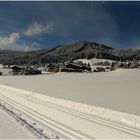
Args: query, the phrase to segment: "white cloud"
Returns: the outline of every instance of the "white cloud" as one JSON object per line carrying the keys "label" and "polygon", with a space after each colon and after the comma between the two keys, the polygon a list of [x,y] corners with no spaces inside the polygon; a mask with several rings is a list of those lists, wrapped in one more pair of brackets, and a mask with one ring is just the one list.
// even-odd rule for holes
{"label": "white cloud", "polygon": [[8,36],[2,37],[0,37],[0,48],[3,49],[7,49],[12,45],[16,43],[20,36],[19,33],[12,33]]}
{"label": "white cloud", "polygon": [[8,36],[1,37],[0,35],[0,50],[10,50],[25,51],[31,51],[40,49],[39,45],[36,43],[29,43],[31,44],[26,43],[22,43],[18,42],[19,37],[20,39],[20,34],[18,33],[12,33]]}
{"label": "white cloud", "polygon": [[35,23],[31,24],[25,32],[24,34],[27,36],[33,36],[38,35],[49,32],[53,30],[53,23],[49,23],[45,25],[42,24],[37,22],[33,22]]}

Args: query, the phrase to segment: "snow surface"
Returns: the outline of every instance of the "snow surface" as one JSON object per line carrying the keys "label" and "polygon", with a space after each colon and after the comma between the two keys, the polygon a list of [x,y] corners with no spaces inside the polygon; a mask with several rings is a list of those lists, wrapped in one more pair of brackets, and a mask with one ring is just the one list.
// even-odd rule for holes
{"label": "snow surface", "polygon": [[118,111],[140,115],[140,83],[140,78],[139,73],[140,75],[140,69],[119,69],[117,70],[112,72],[98,73],[55,73],[43,75],[31,76],[1,76],[0,79],[0,84],[9,85],[7,86],[15,87],[31,91],[50,96],[60,98],[87,104],[107,108],[114,110],[118,110]]}
{"label": "snow surface", "polygon": [[90,59],[78,59],[73,62],[83,61],[82,62],[87,64],[90,63],[91,65],[96,63],[99,62],[106,62],[106,61],[110,63],[115,62],[115,61],[107,59],[101,59],[94,58]]}
{"label": "snow surface", "polygon": [[[18,110],[22,116],[27,115],[26,119],[24,119],[27,123],[29,118],[32,118],[32,122],[34,121],[37,126],[41,126],[41,130],[46,134],[52,132],[52,134],[61,138],[80,139],[95,138],[99,139],[101,138],[126,139],[130,138],[133,139],[135,138],[140,139],[140,117],[135,115],[124,113],[119,112],[103,108],[93,106],[74,102],[51,97],[33,92],[30,92],[26,90],[22,90],[17,88],[13,88],[5,85],[0,85],[0,96],[1,102],[5,102],[5,106],[9,106],[12,111]],[[51,136],[53,135],[48,135]]]}
{"label": "snow surface", "polygon": [[23,127],[19,124],[11,117],[3,110],[0,107],[0,139],[34,139],[38,137],[36,137],[30,132]]}

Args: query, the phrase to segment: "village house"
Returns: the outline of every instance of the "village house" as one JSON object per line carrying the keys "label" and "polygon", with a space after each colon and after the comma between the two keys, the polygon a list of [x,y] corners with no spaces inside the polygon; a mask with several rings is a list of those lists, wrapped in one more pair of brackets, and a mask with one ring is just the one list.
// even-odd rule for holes
{"label": "village house", "polygon": [[118,63],[118,68],[128,69],[137,68],[138,68],[138,61],[125,61],[127,62],[122,62]]}
{"label": "village house", "polygon": [[59,72],[59,67],[53,64],[49,64],[48,66],[47,64],[47,71],[50,72]]}
{"label": "village house", "polygon": [[65,69],[68,73],[68,71],[73,72],[91,72],[91,70],[90,66],[82,64],[82,65],[75,63],[74,63],[70,62],[72,63],[68,63],[64,66],[66,67],[60,70],[63,71],[65,71]]}
{"label": "village house", "polygon": [[23,67],[15,65],[11,67],[12,71],[13,74],[16,75],[28,75],[41,74],[41,71],[37,69],[30,67]]}
{"label": "village house", "polygon": [[82,70],[78,69],[68,68],[64,67],[59,69],[61,70],[59,71],[64,72],[82,72]]}
{"label": "village house", "polygon": [[80,65],[75,63],[68,63],[64,66],[66,66],[66,68],[79,69],[80,69]]}
{"label": "village house", "polygon": [[41,74],[41,71],[36,68],[30,67],[26,67],[26,68],[23,74],[26,75],[32,75]]}
{"label": "village house", "polygon": [[87,72],[91,72],[91,67],[87,65],[83,65],[80,67],[83,71]]}
{"label": "village house", "polygon": [[138,66],[138,62],[136,61],[130,61],[132,62],[128,62],[127,66],[129,67],[127,68],[137,68]]}
{"label": "village house", "polygon": [[15,65],[11,67],[13,74],[16,75],[23,74],[25,70],[25,68],[24,67],[20,67],[20,66]]}
{"label": "village house", "polygon": [[118,68],[119,68],[118,62],[113,62],[112,61],[110,70],[112,71],[117,69]]}

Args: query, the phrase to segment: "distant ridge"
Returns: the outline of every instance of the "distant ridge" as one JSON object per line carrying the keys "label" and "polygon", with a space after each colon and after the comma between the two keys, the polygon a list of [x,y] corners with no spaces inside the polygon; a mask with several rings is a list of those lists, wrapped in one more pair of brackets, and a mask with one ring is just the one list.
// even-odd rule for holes
{"label": "distant ridge", "polygon": [[47,63],[55,63],[64,62],[69,60],[82,59],[90,59],[95,57],[96,58],[104,59],[119,60],[123,61],[127,60],[131,60],[135,59],[140,60],[140,49],[118,49],[118,50],[106,45],[100,43],[88,41],[79,41],[77,42],[72,43],[68,44],[65,44],[59,45],[53,48],[46,49],[37,51],[24,52],[8,51],[0,51],[0,63],[5,64],[35,64],[42,63],[40,64]]}

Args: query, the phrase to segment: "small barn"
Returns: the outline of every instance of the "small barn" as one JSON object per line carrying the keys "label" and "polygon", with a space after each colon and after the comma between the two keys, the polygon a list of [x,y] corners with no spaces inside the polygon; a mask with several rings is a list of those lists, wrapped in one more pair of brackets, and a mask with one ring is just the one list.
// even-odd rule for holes
{"label": "small barn", "polygon": [[67,65],[66,63],[66,68],[69,69],[73,69],[74,72],[91,72],[91,70],[90,66],[82,64],[82,65],[75,63],[68,63]]}
{"label": "small barn", "polygon": [[66,63],[66,68],[77,69],[81,69],[80,65],[75,63],[68,63],[67,65]]}
{"label": "small barn", "polygon": [[47,65],[47,71],[50,72],[59,72],[59,67],[54,65],[55,64],[51,64]]}
{"label": "small barn", "polygon": [[138,62],[136,61],[130,61],[132,62],[128,62],[127,67],[132,69],[133,68],[138,68]]}
{"label": "small barn", "polygon": [[41,74],[41,71],[37,69],[35,69],[31,67],[27,67],[25,70],[24,75],[32,75]]}
{"label": "small barn", "polygon": [[84,65],[83,65],[79,68],[82,68],[80,69],[87,72],[91,72],[91,67]]}
{"label": "small barn", "polygon": [[60,71],[63,72],[82,72],[82,70],[81,69],[77,69],[69,68],[63,67],[65,68],[61,68]]}
{"label": "small barn", "polygon": [[15,65],[11,67],[12,70],[14,75],[23,74],[25,70],[25,68],[18,66]]}

